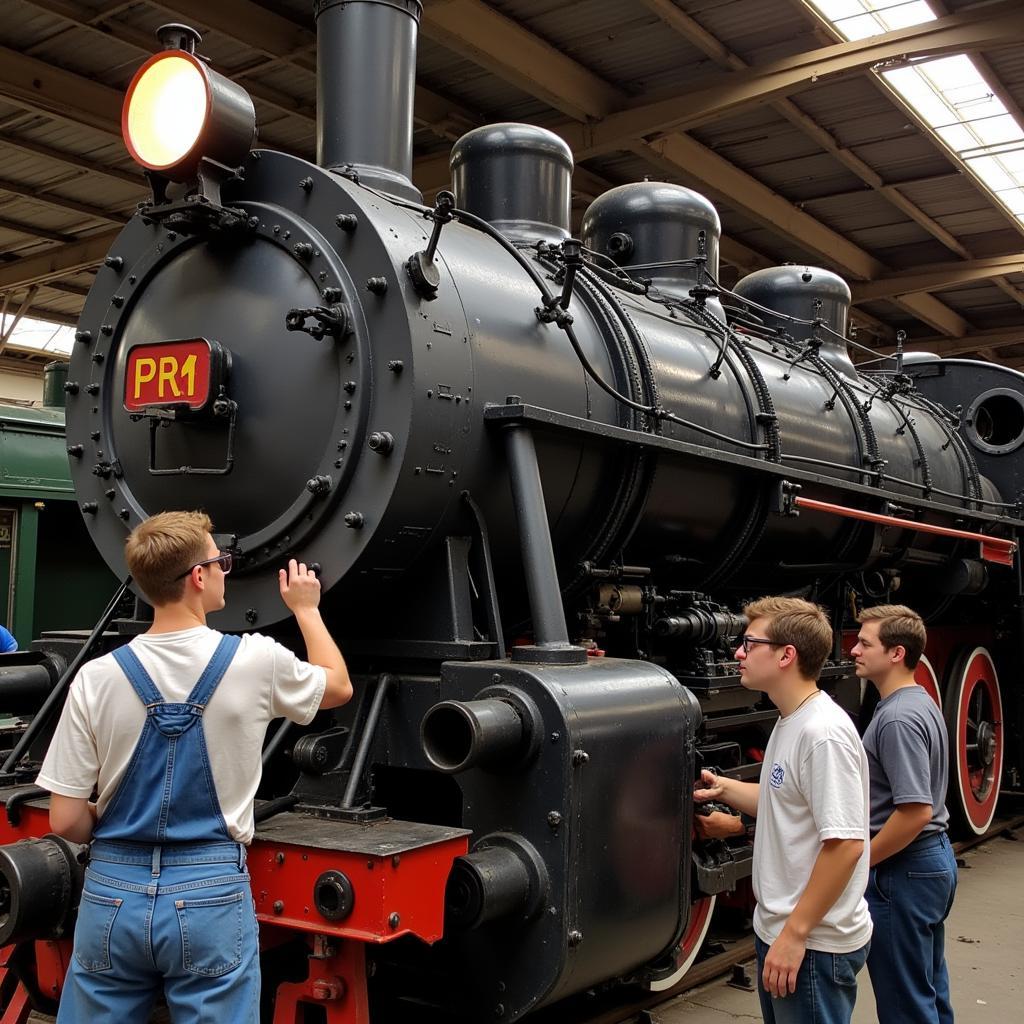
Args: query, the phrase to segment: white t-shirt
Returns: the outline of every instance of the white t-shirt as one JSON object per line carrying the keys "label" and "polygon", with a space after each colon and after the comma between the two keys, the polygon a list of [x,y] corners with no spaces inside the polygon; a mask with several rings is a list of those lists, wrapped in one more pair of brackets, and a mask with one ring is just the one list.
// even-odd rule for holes
{"label": "white t-shirt", "polygon": [[757,901],[753,926],[759,938],[769,945],[777,938],[804,891],[825,839],[864,839],[864,851],[844,891],[807,938],[808,949],[845,954],[862,948],[871,938],[872,924],[864,894],[868,878],[870,857],[867,758],[855,728],[848,715],[824,691],[776,723],[767,746],[761,774],[753,858],[753,889]]}
{"label": "white t-shirt", "polygon": [[[261,776],[261,750],[269,722],[282,716],[304,725],[311,721],[319,708],[326,686],[325,669],[306,663],[275,641],[259,634],[244,635],[235,656],[207,706],[202,722],[217,795],[229,834],[238,842],[249,843],[254,833],[253,802]],[[85,664],[70,685],[67,701],[36,783],[53,793],[74,798],[89,798],[96,787],[100,817],[117,790],[140,737],[147,712],[112,653]],[[140,635],[129,643],[167,702],[183,702],[194,687],[223,634],[202,626],[172,633]]]}

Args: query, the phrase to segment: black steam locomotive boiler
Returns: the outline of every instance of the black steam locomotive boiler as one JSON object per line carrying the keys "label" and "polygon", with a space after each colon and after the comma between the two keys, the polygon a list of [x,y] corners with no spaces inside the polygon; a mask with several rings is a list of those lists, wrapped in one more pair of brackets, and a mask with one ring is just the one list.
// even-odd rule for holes
{"label": "black steam locomotive boiler", "polygon": [[[267,1019],[291,1024],[310,1003],[330,1022],[367,1022],[394,999],[440,1008],[446,1019],[513,1021],[580,991],[616,981],[670,987],[697,955],[716,897],[749,875],[749,844],[693,841],[691,787],[701,764],[753,779],[776,711],[740,686],[732,655],[743,599],[779,592],[807,594],[832,608],[839,633],[857,604],[898,598],[922,609],[935,627],[924,672],[954,731],[956,811],[975,832],[988,828],[1003,779],[1020,771],[1020,694],[1001,695],[997,667],[1019,657],[1022,376],[961,361],[896,359],[859,374],[847,351],[848,286],[824,269],[786,266],[749,275],[730,293],[717,280],[720,221],[707,200],[677,185],[652,182],[617,187],[591,204],[578,239],[570,236],[571,152],[554,134],[525,124],[497,124],[472,131],[452,149],[453,188],[427,206],[409,179],[418,0],[322,0],[316,5],[319,46],[318,163],[253,147],[256,120],[247,94],[196,57],[197,35],[180,25],[163,29],[164,48],[138,71],[125,100],[125,139],[154,192],[114,243],[84,307],[68,381],[68,451],[82,514],[96,547],[122,579],[125,534],[144,517],[166,508],[205,508],[235,560],[227,608],[210,623],[226,631],[263,630],[296,644],[278,596],[277,569],[291,555],[319,567],[326,617],[358,676],[358,699],[303,731],[280,728],[269,740],[250,870],[265,951]],[[29,784],[69,674],[82,659],[146,627],[139,601],[126,615],[111,609],[92,635],[54,634],[39,643],[32,672],[60,657],[72,662],[5,763],[0,942],[24,1005],[52,1000],[62,980],[81,852],[45,836],[45,803]],[[823,680],[856,713],[862,694],[838,643]]]}

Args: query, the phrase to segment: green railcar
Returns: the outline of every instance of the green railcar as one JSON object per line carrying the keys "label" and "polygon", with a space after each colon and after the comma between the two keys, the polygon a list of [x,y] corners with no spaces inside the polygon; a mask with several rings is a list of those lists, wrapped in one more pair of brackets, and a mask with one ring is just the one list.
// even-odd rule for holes
{"label": "green railcar", "polygon": [[[118,583],[97,554],[84,526],[70,478],[65,437],[64,409],[50,405],[38,409],[0,404],[0,623],[12,632],[24,650],[42,631],[80,627],[97,620]],[[61,366],[47,373],[46,399],[52,403],[61,390],[53,386],[53,379],[62,379]]]}

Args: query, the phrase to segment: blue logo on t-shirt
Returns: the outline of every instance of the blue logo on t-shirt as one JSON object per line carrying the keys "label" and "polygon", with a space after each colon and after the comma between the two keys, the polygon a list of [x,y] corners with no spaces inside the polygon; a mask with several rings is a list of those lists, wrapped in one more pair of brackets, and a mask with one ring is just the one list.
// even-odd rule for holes
{"label": "blue logo on t-shirt", "polygon": [[783,766],[776,761],[772,767],[770,775],[770,783],[772,787],[777,789],[781,787],[784,781],[785,774],[785,770]]}

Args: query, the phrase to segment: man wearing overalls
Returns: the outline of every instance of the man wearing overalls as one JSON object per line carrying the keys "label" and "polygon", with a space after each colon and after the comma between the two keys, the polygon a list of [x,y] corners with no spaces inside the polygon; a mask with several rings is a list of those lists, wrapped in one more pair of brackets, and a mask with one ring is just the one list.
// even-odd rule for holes
{"label": "man wearing overalls", "polygon": [[261,749],[269,722],[281,716],[306,725],[320,709],[340,706],[353,692],[345,664],[319,613],[320,586],[315,576],[293,560],[280,573],[281,597],[295,616],[306,645],[308,662],[261,634],[226,636],[206,627],[206,615],[222,608],[231,558],[217,549],[206,514],[168,511],[140,523],[126,541],[126,561],[135,581],[155,610],[151,629],[120,649],[86,664],[76,677],[37,782],[51,792],[50,828],[71,841],[92,843],[69,969],[57,1019],[62,1024],[101,1024],[108,1021],[145,1022],[162,987],[174,1024],[258,1024],[260,983],[257,930],[244,853],[254,833],[253,802],[261,773]]}

